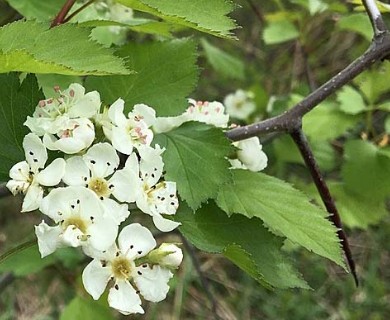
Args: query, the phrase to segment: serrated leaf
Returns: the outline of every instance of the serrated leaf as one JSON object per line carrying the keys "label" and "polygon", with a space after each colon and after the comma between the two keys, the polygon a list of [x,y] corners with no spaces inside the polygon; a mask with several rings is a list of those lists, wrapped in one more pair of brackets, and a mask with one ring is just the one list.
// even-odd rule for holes
{"label": "serrated leaf", "polygon": [[73,320],[77,319],[90,320],[106,320],[115,319],[111,312],[111,311],[108,307],[90,299],[88,299],[78,296],[76,296],[64,309],[61,314],[60,320]]}
{"label": "serrated leaf", "polygon": [[182,234],[192,243],[201,250],[213,253],[221,253],[238,266],[266,287],[292,288],[293,287],[307,288],[309,287],[280,249],[283,244],[283,239],[272,234],[263,227],[261,220],[256,218],[250,219],[240,215],[232,215],[230,218],[213,203],[204,206],[194,214],[185,206],[181,205],[174,219],[182,223],[179,229]]}
{"label": "serrated leaf", "polygon": [[155,108],[158,116],[168,116],[181,114],[187,106],[187,101],[186,99],[195,86],[198,78],[198,70],[195,64],[196,60],[196,50],[194,41],[184,39],[157,43],[152,43],[138,44],[132,43],[125,46],[117,53],[127,59],[127,66],[138,73],[134,75],[124,76],[100,77],[88,77],[86,83],[86,87],[92,90],[98,90],[104,102],[110,104],[120,97],[125,100],[127,111],[130,111],[135,103],[145,103]]}
{"label": "serrated leaf", "polygon": [[346,189],[350,190],[364,197],[369,197],[378,201],[384,201],[385,198],[390,196],[390,155],[388,151],[390,148],[385,148],[381,149],[367,141],[357,140],[347,141],[344,147],[344,155],[345,161],[342,168],[342,176],[344,180]]}
{"label": "serrated leaf", "polygon": [[53,19],[60,9],[64,4],[64,0],[52,0],[48,1],[36,0],[7,0],[8,3],[23,16],[28,19],[40,21],[48,21]]}
{"label": "serrated leaf", "polygon": [[217,204],[225,211],[230,214],[237,213],[244,215],[250,218],[257,217],[263,220],[267,226],[283,235],[293,242],[296,243],[317,254],[327,258],[335,262],[341,266],[345,267],[341,252],[341,248],[336,233],[337,229],[326,219],[326,212],[314,205],[310,203],[308,198],[304,194],[297,190],[287,183],[276,178],[260,173],[255,173],[242,170],[233,170],[233,179],[234,183],[225,185],[220,190],[217,200]]}
{"label": "serrated leaf", "polygon": [[20,84],[18,75],[14,73],[9,74],[0,74],[0,137],[1,141],[0,148],[0,181],[7,181],[9,178],[8,174],[11,167],[18,162],[24,160],[24,152],[22,146],[22,142],[24,137],[29,131],[27,127],[23,126],[27,116],[32,114],[39,100],[44,98],[43,94],[39,90],[37,82],[33,75],[27,75],[22,84]]}
{"label": "serrated leaf", "polygon": [[373,37],[373,31],[368,17],[367,14],[363,13],[354,13],[356,14],[351,14],[341,17],[338,21],[337,26],[342,30],[346,30],[355,32],[361,35],[366,39],[369,41],[371,41]]}
{"label": "serrated leaf", "polygon": [[0,28],[0,72],[20,71],[34,73],[56,73],[70,75],[92,75],[127,74],[132,73],[126,69],[122,60],[114,55],[111,49],[104,48],[89,39],[90,30],[70,24],[66,24],[50,29],[47,24],[30,21],[17,21]]}
{"label": "serrated leaf", "polygon": [[245,76],[245,67],[243,62],[239,59],[231,55],[212,45],[203,38],[201,41],[206,57],[208,61],[215,70],[221,74],[229,78],[243,80]]}
{"label": "serrated leaf", "polygon": [[178,191],[182,199],[186,201],[194,211],[205,201],[210,198],[215,198],[220,187],[231,180],[231,176],[229,168],[229,163],[225,158],[231,150],[231,145],[221,129],[216,128],[212,126],[196,122],[188,122],[178,128],[166,133],[158,134],[155,138],[155,143],[167,149],[163,154],[163,159],[165,164],[164,168],[166,171],[165,179],[176,182]]}
{"label": "serrated leaf", "polygon": [[351,86],[344,86],[337,94],[337,99],[340,104],[340,110],[348,114],[350,114],[354,115],[362,112],[366,110],[367,108],[363,98],[361,94]]}
{"label": "serrated leaf", "polygon": [[118,0],[118,2],[123,4],[136,10],[146,12],[154,15],[168,22],[192,28],[202,32],[208,33],[217,36],[227,38],[234,38],[231,31],[232,29],[236,28],[236,23],[227,16],[234,8],[234,4],[228,0],[199,0],[195,1],[189,0],[182,0],[178,1],[174,0]]}
{"label": "serrated leaf", "polygon": [[360,119],[359,116],[348,115],[340,111],[337,105],[332,102],[323,102],[309,113],[303,117],[303,130],[310,139],[314,141],[321,141],[330,140],[338,137],[355,126]]}
{"label": "serrated leaf", "polygon": [[266,44],[277,44],[281,43],[295,39],[300,35],[294,24],[286,20],[281,20],[283,21],[278,21],[270,22],[264,30],[263,33],[263,39]]}

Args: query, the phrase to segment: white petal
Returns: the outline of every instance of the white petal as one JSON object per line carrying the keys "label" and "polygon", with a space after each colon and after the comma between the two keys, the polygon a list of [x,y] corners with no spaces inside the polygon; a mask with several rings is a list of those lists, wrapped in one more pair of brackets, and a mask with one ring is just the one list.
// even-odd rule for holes
{"label": "white petal", "polygon": [[30,168],[29,164],[25,161],[21,161],[23,162],[16,163],[10,170],[9,174],[11,178],[12,179],[22,181],[26,181],[26,183],[29,178]]}
{"label": "white petal", "polygon": [[141,300],[136,291],[130,284],[129,282],[125,281],[117,281],[116,285],[110,289],[108,298],[108,302],[111,307],[116,309],[124,315],[128,315],[134,313],[139,313],[143,314],[144,312],[141,306]]}
{"label": "white petal", "polygon": [[136,258],[142,257],[149,253],[156,246],[156,242],[151,232],[146,228],[137,223],[133,223],[123,228],[118,237],[118,246],[122,253],[126,255],[126,257],[132,260]]}
{"label": "white petal", "polygon": [[93,91],[88,93],[76,102],[71,108],[68,112],[69,117],[74,118],[90,118],[97,114],[99,111],[101,103],[100,96],[98,92],[97,91]]}
{"label": "white petal", "polygon": [[130,155],[132,153],[134,144],[126,129],[123,127],[113,127],[112,130],[112,145],[113,145],[115,149],[124,154]]}
{"label": "white petal", "polygon": [[141,189],[140,181],[138,177],[138,173],[137,173],[123,169],[115,172],[115,173],[109,181],[109,185],[113,185],[112,192],[113,196],[120,201],[130,203],[135,202]]}
{"label": "white petal", "polygon": [[75,226],[73,225],[69,225],[63,233],[62,235],[62,239],[63,243],[69,246],[74,247],[78,247],[82,245],[83,243],[81,239],[83,235],[84,235],[82,231]]}
{"label": "white petal", "polygon": [[60,183],[61,180],[64,175],[65,171],[65,160],[62,158],[57,158],[48,166],[43,170],[38,173],[35,178],[39,184],[46,186],[54,186]]}
{"label": "white petal", "polygon": [[111,144],[107,143],[98,143],[91,147],[83,157],[85,162],[92,172],[92,177],[99,177],[103,178],[108,176],[112,174],[119,164],[119,157],[116,151]]}
{"label": "white petal", "polygon": [[177,222],[164,218],[161,215],[155,214],[153,216],[153,221],[156,228],[163,232],[170,232],[182,224],[178,222]]}
{"label": "white petal", "polygon": [[140,165],[140,169],[141,175],[144,181],[148,186],[152,186],[156,184],[159,180],[162,174],[164,165],[161,155],[164,150],[165,149],[161,149],[159,145],[156,145],[155,148],[149,146],[145,146],[137,147],[141,158]]}
{"label": "white petal", "polygon": [[36,134],[30,133],[25,136],[23,143],[23,147],[25,152],[25,156],[28,163],[34,172],[39,168],[43,168],[48,158],[46,149],[40,138]]}
{"label": "white petal", "polygon": [[238,146],[241,150],[237,152],[238,159],[250,170],[255,172],[263,170],[267,165],[268,160],[266,154],[262,150],[262,145],[261,145],[258,137],[251,137],[253,138],[246,139],[238,142]]}
{"label": "white petal", "polygon": [[25,193],[30,185],[30,183],[24,181],[10,180],[9,180],[6,185],[6,186],[10,191],[13,195],[15,195],[19,193]]}
{"label": "white petal", "polygon": [[184,115],[178,115],[180,116],[172,117],[157,117],[155,123],[154,121],[153,130],[156,133],[162,133],[170,131],[180,126],[186,121],[186,117],[182,116]]}
{"label": "white petal", "polygon": [[[133,109],[133,111],[131,115],[143,120],[147,125],[148,127],[153,126],[156,120],[156,113],[154,109],[144,104],[136,104]],[[130,115],[129,113],[129,117],[130,119]]]}
{"label": "white petal", "polygon": [[[113,219],[109,218],[101,218],[96,215],[95,216],[94,222],[87,228],[87,232],[90,236],[86,245],[90,245],[97,250],[103,251],[106,250],[113,245],[117,236],[118,232],[118,225]],[[91,210],[91,215],[93,212]]]}
{"label": "white petal", "polygon": [[70,158],[66,160],[65,173],[63,180],[66,184],[72,186],[72,185],[77,186],[85,186],[88,182],[90,178],[90,171],[88,167],[81,156],[76,156]]}
{"label": "white petal", "polygon": [[21,212],[27,212],[32,211],[38,209],[41,203],[43,196],[43,189],[37,184],[32,184],[34,185],[30,185],[23,201],[22,208]]}
{"label": "white petal", "polygon": [[120,204],[114,200],[112,199],[107,198],[103,198],[102,202],[104,208],[105,216],[114,220],[114,222],[118,225],[122,222],[126,220],[126,219],[130,214],[127,204]]}
{"label": "white petal", "polygon": [[79,152],[85,148],[85,146],[83,142],[76,139],[72,137],[58,139],[53,135],[49,134],[45,134],[43,137],[43,142],[47,149],[52,150],[59,150],[65,153],[70,154],[74,154]]}
{"label": "white petal", "polygon": [[158,302],[164,300],[169,290],[168,281],[173,275],[168,269],[162,268],[157,265],[153,266],[153,269],[146,265],[136,268],[135,272],[133,273],[134,281],[141,294],[146,300],[154,302]]}
{"label": "white petal", "polygon": [[62,231],[60,226],[51,227],[43,221],[37,226],[35,226],[35,231],[38,241],[38,247],[42,258],[54,252],[57,248],[61,247],[60,235]]}
{"label": "white petal", "polygon": [[119,98],[111,105],[108,111],[108,115],[111,121],[117,126],[125,126],[127,122],[127,120],[124,114],[123,115],[124,105],[124,100]]}
{"label": "white petal", "polygon": [[92,296],[94,300],[98,300],[104,291],[111,276],[111,267],[109,266],[103,267],[101,261],[94,259],[89,263],[83,271],[82,276],[82,280],[84,287],[88,293]]}

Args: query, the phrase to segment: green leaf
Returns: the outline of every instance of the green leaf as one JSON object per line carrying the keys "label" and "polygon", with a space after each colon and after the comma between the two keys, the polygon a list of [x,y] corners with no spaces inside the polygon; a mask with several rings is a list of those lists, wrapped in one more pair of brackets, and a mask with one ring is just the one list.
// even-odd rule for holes
{"label": "green leaf", "polygon": [[69,85],[73,83],[77,83],[82,84],[82,78],[78,76],[69,76],[57,74],[37,74],[36,76],[40,87],[42,90],[46,98],[52,98],[55,92],[54,90],[54,86],[58,86],[62,90],[64,90],[69,87]]}
{"label": "green leaf", "polygon": [[0,149],[0,181],[7,181],[9,178],[8,174],[11,167],[18,162],[24,160],[24,152],[22,146],[23,138],[29,131],[27,127],[23,126],[27,116],[32,114],[40,99],[44,99],[43,93],[39,90],[37,82],[33,75],[27,75],[22,84],[20,84],[18,75],[14,73],[9,74],[0,74],[0,136],[1,140]]}
{"label": "green leaf", "polygon": [[340,111],[337,105],[332,102],[323,102],[309,113],[303,118],[303,130],[309,138],[314,141],[329,140],[336,138],[343,134],[349,129],[354,127],[360,118],[357,116],[348,115]]}
{"label": "green leaf", "polygon": [[16,10],[27,19],[41,21],[48,21],[54,19],[55,15],[59,12],[60,8],[64,5],[64,0],[52,0],[48,1],[36,0],[7,0],[8,3]]}
{"label": "green leaf", "polygon": [[41,270],[47,266],[52,264],[55,260],[54,256],[49,256],[42,259],[39,252],[38,247],[34,240],[34,244],[25,247],[11,254],[5,259],[0,262],[0,273],[7,272],[12,272],[16,276],[20,277],[35,273]]}
{"label": "green leaf", "polygon": [[350,114],[354,115],[362,112],[363,111],[367,110],[367,108],[363,98],[361,94],[351,86],[344,86],[337,94],[337,99],[340,104],[340,110],[348,114]]}
{"label": "green leaf", "polygon": [[255,217],[261,218],[267,226],[283,235],[293,242],[298,244],[317,254],[327,258],[335,262],[341,266],[345,267],[341,252],[340,245],[336,233],[337,230],[326,218],[327,213],[309,202],[308,198],[302,193],[283,181],[261,173],[255,173],[242,170],[234,170],[233,179],[234,183],[224,185],[220,190],[217,200],[217,204],[225,211],[230,214],[237,213],[244,215],[250,218]]}
{"label": "green leaf", "polygon": [[195,42],[184,39],[157,43],[152,43],[138,44],[132,43],[125,46],[118,52],[119,56],[126,57],[128,67],[137,72],[135,75],[123,76],[101,77],[88,77],[86,83],[86,87],[91,90],[98,90],[104,102],[110,104],[120,97],[125,100],[127,111],[131,110],[134,104],[139,103],[145,103],[155,108],[159,116],[177,115],[182,113],[188,105],[186,99],[195,86],[198,78],[198,70],[196,66],[196,53]]}
{"label": "green leaf", "polygon": [[361,35],[366,39],[369,41],[371,41],[373,37],[373,31],[368,17],[367,14],[363,13],[357,13],[355,14],[350,14],[343,17],[338,21],[338,27],[342,30],[346,30],[355,32]]}
{"label": "green leaf", "polygon": [[386,101],[382,103],[377,106],[377,109],[385,111],[390,112],[390,101]]}
{"label": "green leaf", "polygon": [[390,134],[390,115],[386,117],[384,125],[385,129],[385,132],[389,134]]}
{"label": "green leaf", "polygon": [[163,154],[163,159],[165,164],[164,168],[166,171],[165,179],[175,181],[180,195],[189,205],[194,211],[205,201],[210,198],[215,198],[220,187],[231,180],[231,176],[229,168],[229,163],[225,158],[231,150],[231,145],[222,130],[209,125],[202,124],[197,122],[189,122],[167,133],[157,135],[154,142],[167,149]]}
{"label": "green leaf", "polygon": [[90,320],[106,320],[115,319],[111,312],[111,309],[106,306],[99,303],[90,299],[86,299],[79,296],[76,296],[64,309],[60,317],[60,320],[73,320],[77,319]]}
{"label": "green leaf", "polygon": [[294,24],[286,20],[276,21],[270,22],[264,30],[263,35],[264,42],[267,44],[277,44],[292,40],[298,38],[299,33]]}
{"label": "green leaf", "polygon": [[309,288],[306,283],[297,272],[289,260],[281,250],[283,243],[283,239],[272,234],[263,227],[261,220],[256,218],[250,219],[240,215],[232,215],[230,218],[213,203],[209,203],[201,208],[194,214],[186,207],[182,203],[174,219],[182,223],[179,229],[182,234],[192,243],[201,250],[213,253],[221,253],[238,266],[266,287],[293,288],[291,287]]}
{"label": "green leaf", "polygon": [[89,39],[90,30],[86,28],[81,28],[76,25],[68,24],[61,25],[55,28],[49,29],[48,25],[31,21],[17,21],[0,28],[0,72],[20,71],[34,73],[56,73],[70,75],[90,75],[129,74],[131,72],[125,68],[123,60],[113,55],[113,50],[104,48]]}
{"label": "green leaf", "polygon": [[211,66],[218,72],[222,75],[226,76],[228,78],[243,80],[245,77],[245,67],[243,62],[239,59],[231,55],[212,45],[207,41],[205,39],[201,39],[201,43],[203,47],[206,57]]}
{"label": "green leaf", "polygon": [[227,38],[234,38],[231,31],[232,29],[236,28],[236,23],[227,16],[234,8],[234,4],[229,0],[199,0],[195,1],[189,0],[182,0],[178,1],[174,0],[118,0],[117,2],[121,3],[136,10],[152,14],[168,22],[192,28],[202,32],[208,33],[217,36]]}
{"label": "green leaf", "polygon": [[390,148],[385,148],[381,149],[367,141],[357,140],[347,141],[344,147],[344,153],[345,161],[342,168],[342,176],[344,180],[346,189],[365,197],[369,197],[378,201],[384,201],[385,198],[390,196],[390,156],[389,152]]}

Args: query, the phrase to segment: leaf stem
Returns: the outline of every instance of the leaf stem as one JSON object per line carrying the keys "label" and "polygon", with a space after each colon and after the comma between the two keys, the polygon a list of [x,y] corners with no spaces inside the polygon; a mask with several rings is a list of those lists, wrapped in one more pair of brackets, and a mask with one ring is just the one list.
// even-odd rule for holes
{"label": "leaf stem", "polygon": [[350,270],[354,278],[356,286],[358,286],[359,282],[356,271],[354,262],[347,237],[342,224],[341,219],[336,206],[317,163],[311,149],[307,139],[301,128],[291,131],[290,134],[298,148],[308,168],[322,200],[328,212],[330,213],[329,218],[338,229],[337,234],[341,242],[347,261]]}
{"label": "leaf stem", "polygon": [[61,9],[57,15],[53,20],[51,24],[51,28],[55,27],[64,23],[65,21],[66,23],[65,18],[66,16],[69,12],[73,6],[75,4],[76,0],[67,0],[64,5]]}
{"label": "leaf stem", "polygon": [[65,18],[63,22],[68,22],[75,16],[92,4],[97,0],[91,0],[85,3],[80,7],[73,12],[67,17]]}

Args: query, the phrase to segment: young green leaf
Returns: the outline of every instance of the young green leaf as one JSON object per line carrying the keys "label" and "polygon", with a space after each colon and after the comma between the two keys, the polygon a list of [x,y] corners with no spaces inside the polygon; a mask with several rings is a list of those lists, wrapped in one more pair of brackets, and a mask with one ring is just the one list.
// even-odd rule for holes
{"label": "young green leaf", "polygon": [[300,245],[317,254],[327,258],[335,262],[341,266],[345,267],[341,252],[341,247],[336,234],[337,229],[326,218],[327,213],[318,207],[310,203],[308,198],[302,193],[294,188],[289,184],[276,178],[261,173],[257,173],[241,170],[233,170],[233,183],[224,185],[220,190],[217,200],[217,204],[225,211],[230,214],[237,213],[244,215],[250,218],[255,217],[261,218],[270,229],[282,234],[290,240]]}
{"label": "young green leaf", "polygon": [[342,168],[342,176],[344,180],[346,189],[350,190],[364,197],[369,197],[378,201],[384,201],[385,198],[390,196],[390,152],[385,150],[390,150],[388,147],[382,149],[369,142],[360,140],[354,140],[346,142],[344,152],[345,161]]}
{"label": "young green leaf", "polygon": [[127,76],[97,77],[89,77],[86,82],[86,87],[90,90],[98,90],[101,94],[102,99],[105,103],[110,104],[120,97],[125,100],[127,111],[130,111],[135,103],[145,103],[155,108],[158,115],[163,116],[177,115],[183,112],[187,105],[186,99],[195,86],[198,78],[198,70],[196,66],[196,53],[195,42],[188,40],[176,40],[167,42],[138,44],[131,43],[123,47],[118,54],[126,59],[128,67],[137,72],[136,74]]}
{"label": "young green leaf", "polygon": [[115,319],[110,309],[106,306],[102,304],[96,302],[91,299],[87,299],[79,296],[76,296],[64,309],[59,319],[62,320],[73,320],[77,319],[90,320],[113,320]]}
{"label": "young green leaf", "polygon": [[146,12],[154,15],[168,22],[195,29],[199,31],[226,38],[233,38],[231,30],[237,27],[235,22],[227,16],[234,8],[234,4],[229,0],[199,0],[195,1],[189,0],[118,0],[118,2],[123,4],[136,10]]}
{"label": "young green leaf", "polygon": [[167,149],[163,154],[163,159],[165,164],[164,168],[166,171],[165,179],[168,180],[176,181],[179,194],[189,205],[194,211],[205,201],[210,198],[215,198],[220,187],[231,180],[231,176],[229,168],[229,163],[225,158],[231,150],[231,145],[225,136],[222,130],[211,126],[195,122],[188,122],[178,128],[166,133],[157,135],[154,142]]}
{"label": "young green leaf", "polygon": [[354,115],[366,110],[367,108],[363,98],[361,94],[351,86],[344,86],[337,94],[337,100],[339,101],[340,105],[340,110],[348,114],[350,114]]}
{"label": "young green leaf", "polygon": [[337,25],[341,30],[346,30],[350,31],[355,32],[363,36],[366,40],[371,41],[373,36],[373,33],[368,16],[364,13],[355,13],[353,14],[349,14],[340,18]]}
{"label": "young green leaf", "polygon": [[71,24],[66,24],[50,29],[47,24],[30,21],[22,21],[20,20],[0,28],[0,73],[14,71],[18,71],[34,73],[56,73],[68,75],[90,75],[131,74],[125,67],[122,59],[114,55],[111,49],[104,48],[89,39],[90,30],[86,28],[82,28]]}
{"label": "young green leaf", "polygon": [[24,137],[29,131],[27,127],[23,126],[27,116],[32,114],[39,101],[45,97],[39,89],[36,79],[33,75],[28,75],[20,85],[18,74],[14,73],[9,74],[0,74],[0,136],[1,140],[0,149],[0,181],[7,181],[10,168],[16,163],[24,159],[24,152],[22,146],[22,142]]}
{"label": "young green leaf", "polygon": [[281,43],[295,39],[300,35],[294,24],[286,20],[270,22],[268,26],[264,29],[263,36],[264,42],[267,44],[277,44]]}
{"label": "young green leaf", "polygon": [[266,287],[290,288],[295,287],[304,288],[308,288],[307,284],[301,277],[289,260],[281,250],[283,243],[283,239],[274,235],[264,228],[260,219],[255,218],[249,219],[241,215],[232,215],[230,218],[213,203],[209,203],[193,214],[190,209],[182,204],[174,219],[182,223],[179,229],[182,234],[192,243],[201,250],[213,253],[222,253],[230,260]]}
{"label": "young green leaf", "polygon": [[201,43],[205,52],[206,57],[208,61],[215,70],[221,74],[229,78],[243,80],[245,76],[245,67],[243,62],[239,59],[231,55],[212,45],[204,39],[202,39]]}

